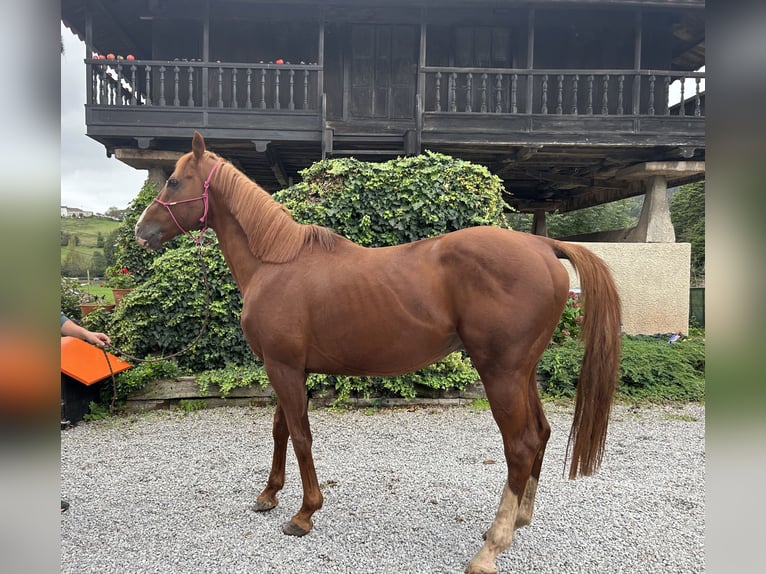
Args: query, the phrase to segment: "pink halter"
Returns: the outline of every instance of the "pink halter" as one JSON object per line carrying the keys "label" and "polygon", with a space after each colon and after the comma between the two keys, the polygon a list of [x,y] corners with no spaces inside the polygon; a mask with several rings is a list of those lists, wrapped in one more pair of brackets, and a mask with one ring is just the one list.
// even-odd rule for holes
{"label": "pink halter", "polygon": [[[207,221],[209,201],[209,188],[212,177],[215,172],[220,165],[220,161],[213,166],[204,184],[204,188],[203,193],[199,196],[192,198],[185,199],[172,202],[167,202],[156,198],[152,200],[166,208],[171,218],[178,228],[184,233],[188,235],[199,245],[208,227]],[[203,225],[198,236],[195,238],[191,232],[184,229],[178,222],[169,207],[182,203],[190,202],[202,199],[204,207],[202,216],[199,220]]]}

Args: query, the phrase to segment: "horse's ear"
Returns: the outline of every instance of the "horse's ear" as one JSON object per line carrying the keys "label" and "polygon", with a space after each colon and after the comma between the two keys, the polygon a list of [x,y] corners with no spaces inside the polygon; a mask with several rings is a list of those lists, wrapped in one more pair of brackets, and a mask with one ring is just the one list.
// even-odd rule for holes
{"label": "horse's ear", "polygon": [[197,131],[195,131],[193,136],[192,147],[195,159],[199,160],[203,155],[206,149],[204,139],[202,135]]}

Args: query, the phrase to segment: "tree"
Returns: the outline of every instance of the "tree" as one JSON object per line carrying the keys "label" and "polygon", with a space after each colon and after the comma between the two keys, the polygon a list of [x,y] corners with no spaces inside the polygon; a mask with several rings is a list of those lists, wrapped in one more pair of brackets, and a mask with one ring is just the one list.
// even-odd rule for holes
{"label": "tree", "polygon": [[69,241],[64,261],[62,265],[61,271],[63,275],[73,277],[86,275],[88,267],[88,259],[76,249],[77,245],[76,236],[72,236]]}
{"label": "tree", "polygon": [[691,270],[692,282],[696,284],[704,284],[705,268],[705,181],[684,185],[673,195],[670,204],[671,220],[673,224],[677,242],[687,242],[691,244]]}

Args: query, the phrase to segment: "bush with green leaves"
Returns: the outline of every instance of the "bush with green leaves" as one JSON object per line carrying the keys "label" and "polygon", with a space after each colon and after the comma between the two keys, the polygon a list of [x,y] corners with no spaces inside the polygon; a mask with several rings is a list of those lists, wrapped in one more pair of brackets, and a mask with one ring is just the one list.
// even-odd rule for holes
{"label": "bush with green leaves", "polygon": [[363,162],[353,158],[332,159],[318,162],[301,172],[303,181],[277,193],[273,196],[288,207],[297,221],[327,226],[362,246],[387,246],[405,243],[468,227],[484,225],[507,226],[503,211],[507,207],[502,198],[503,182],[483,166],[429,151],[417,156],[393,159],[384,163]]}
{"label": "bush with green leaves", "polygon": [[[652,336],[622,336],[622,350],[617,395],[623,399],[655,401],[702,401],[705,395],[705,357],[704,338],[694,335],[669,344],[669,335]],[[542,390],[547,395],[555,397],[571,397],[575,395],[583,353],[582,342],[570,338],[561,344],[550,346],[543,355],[538,367],[538,372],[543,378]]]}
{"label": "bush with green leaves", "polygon": [[561,343],[569,339],[576,339],[579,335],[582,323],[584,318],[580,301],[580,294],[570,290],[564,310],[555,330],[552,337],[553,343]]}
{"label": "bush with green leaves", "polygon": [[62,276],[60,280],[61,285],[60,292],[60,305],[61,311],[71,319],[79,320],[81,318],[80,301],[82,297],[82,291],[79,287],[78,280]]}
{"label": "bush with green leaves", "polygon": [[398,376],[380,377],[353,377],[336,375],[316,374],[309,375],[307,385],[310,390],[334,389],[338,394],[339,402],[347,401],[353,396],[367,396],[378,395],[407,398],[415,398],[419,386],[437,390],[461,390],[478,381],[479,377],[469,358],[461,352],[454,352],[438,362],[418,371]]}
{"label": "bush with green leaves", "polygon": [[179,369],[177,363],[170,361],[158,360],[148,357],[146,362],[138,362],[130,369],[121,372],[115,375],[115,388],[110,384],[103,385],[101,392],[101,401],[106,404],[110,404],[113,398],[116,402],[124,401],[131,392],[139,390],[152,381],[160,379],[171,379],[179,375]]}
{"label": "bush with green leaves", "polygon": [[[149,269],[150,279],[140,284],[117,306],[104,330],[109,333],[116,347],[135,357],[155,356],[165,357],[183,350],[192,343],[204,327],[204,333],[192,348],[177,357],[178,366],[185,371],[198,372],[228,365],[252,362],[255,358],[244,340],[239,321],[242,303],[241,296],[226,264],[216,240],[211,238],[198,252],[196,245],[190,243],[164,252],[153,261]],[[208,285],[210,299],[209,306],[206,297],[205,279]],[[207,270],[204,280],[200,254]]]}

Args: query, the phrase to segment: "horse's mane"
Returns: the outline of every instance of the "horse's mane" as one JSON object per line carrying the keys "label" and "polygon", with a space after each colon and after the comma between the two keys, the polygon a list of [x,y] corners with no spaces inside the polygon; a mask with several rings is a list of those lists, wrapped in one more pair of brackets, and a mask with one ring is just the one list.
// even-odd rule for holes
{"label": "horse's mane", "polygon": [[286,207],[276,201],[260,186],[249,178],[229,162],[210,152],[221,163],[211,183],[247,236],[250,250],[254,256],[265,262],[276,263],[284,263],[294,260],[304,247],[312,248],[316,243],[325,251],[331,251],[334,246],[336,235],[331,229],[315,225],[307,225],[296,222]]}

